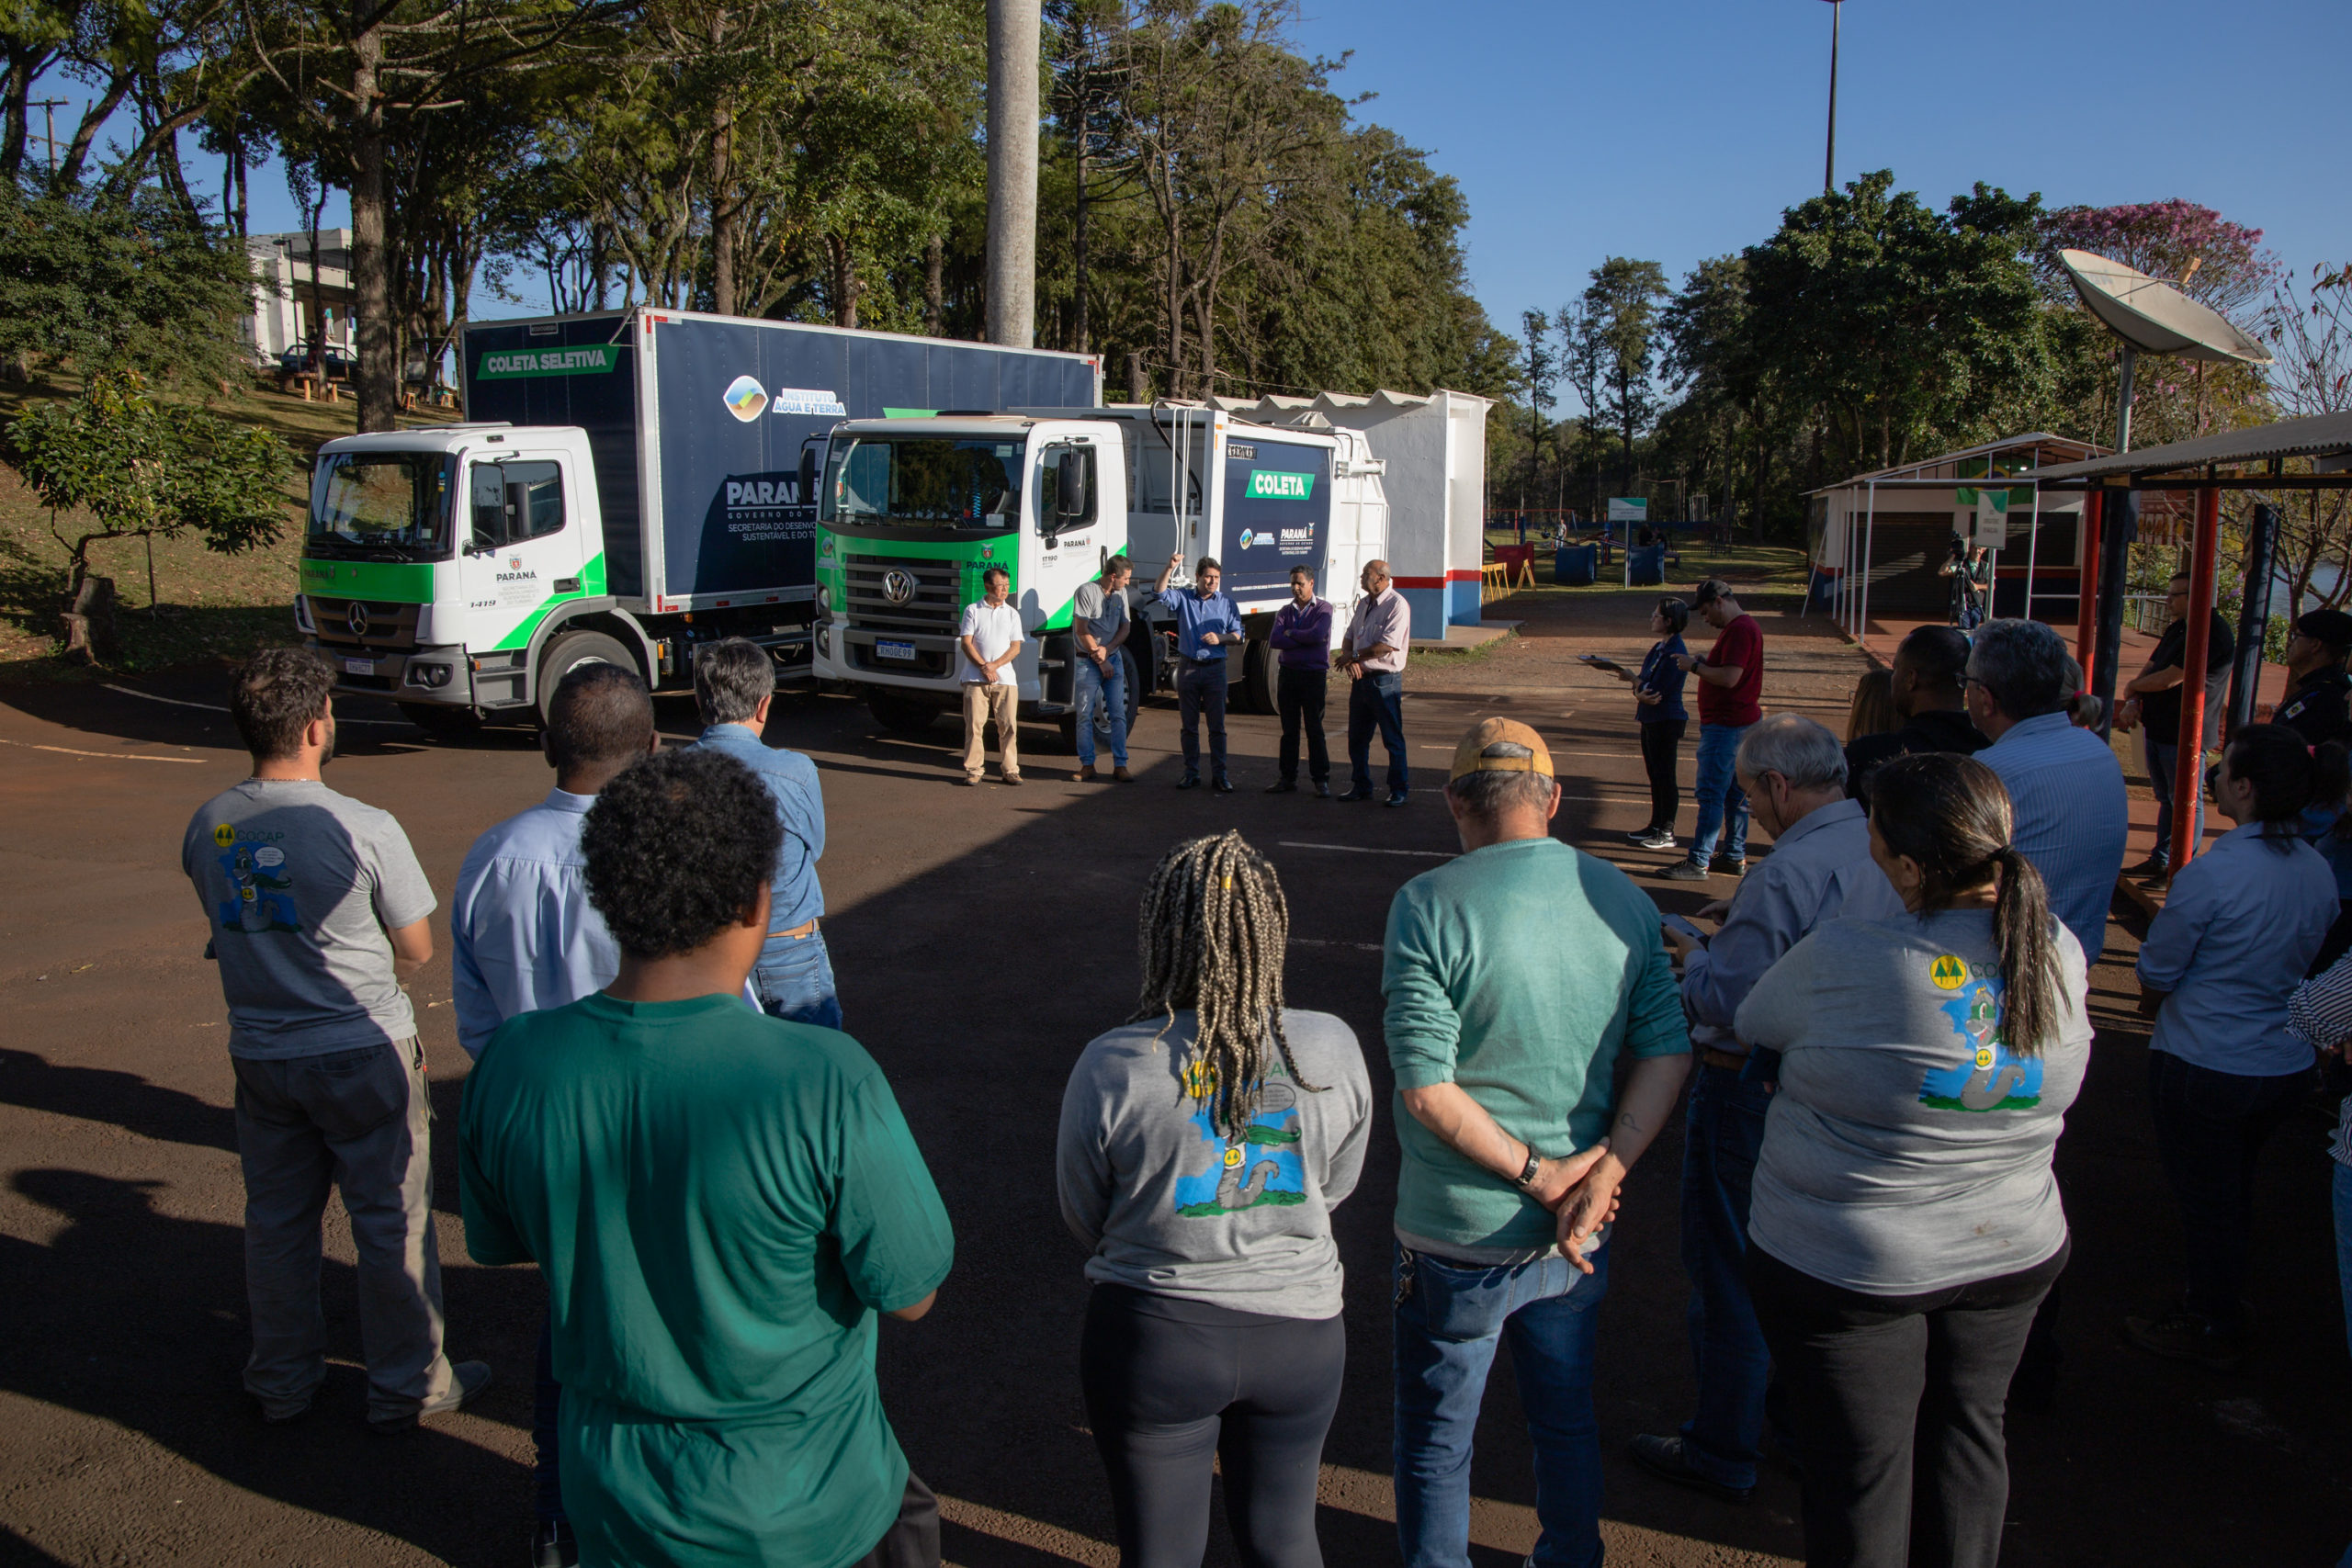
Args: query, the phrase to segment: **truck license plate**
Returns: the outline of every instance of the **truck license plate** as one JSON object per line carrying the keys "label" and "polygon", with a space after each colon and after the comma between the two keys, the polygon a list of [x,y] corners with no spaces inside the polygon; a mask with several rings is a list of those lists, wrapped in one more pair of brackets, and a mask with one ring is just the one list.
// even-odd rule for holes
{"label": "truck license plate", "polygon": [[914,644],[909,641],[884,639],[877,639],[875,645],[876,654],[879,658],[911,661],[916,659],[917,653]]}
{"label": "truck license plate", "polygon": [[345,672],[354,675],[373,676],[376,672],[376,662],[371,660],[345,658],[343,661]]}

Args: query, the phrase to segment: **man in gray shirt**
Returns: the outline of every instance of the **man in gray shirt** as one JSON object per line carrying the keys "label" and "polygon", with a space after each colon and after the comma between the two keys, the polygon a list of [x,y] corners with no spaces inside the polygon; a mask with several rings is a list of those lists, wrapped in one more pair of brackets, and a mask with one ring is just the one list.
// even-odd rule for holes
{"label": "man in gray shirt", "polygon": [[1123,651],[1132,628],[1125,594],[1133,565],[1124,554],[1107,557],[1098,579],[1079,587],[1072,608],[1072,626],[1077,654],[1075,675],[1075,740],[1079,767],[1071,775],[1073,783],[1097,780],[1094,711],[1099,705],[1107,716],[1114,764],[1113,780],[1132,783],[1127,756],[1126,654]]}
{"label": "man in gray shirt", "polygon": [[1669,926],[1664,935],[1683,963],[1682,996],[1702,1061],[1688,1100],[1680,1246],[1694,1293],[1689,1310],[1697,1364],[1698,1410],[1676,1435],[1638,1435],[1632,1445],[1635,1460],[1666,1479],[1743,1502],[1752,1494],[1765,1416],[1769,1356],[1747,1291],[1744,1268],[1752,1173],[1761,1142],[1770,1094],[1762,1078],[1746,1074],[1747,1052],[1731,1027],[1738,1008],[1760,977],[1816,924],[1847,916],[1872,918],[1902,912],[1902,903],[1870,855],[1868,823],[1860,805],[1846,797],[1847,760],[1834,734],[1810,718],[1781,714],[1749,727],[1736,754],[1735,773],[1755,821],[1773,836],[1772,852],[1742,882],[1713,940],[1703,946]]}
{"label": "man in gray shirt", "polygon": [[228,1003],[239,1150],[247,1196],[244,1221],[252,1351],[243,1381],[270,1422],[305,1415],[325,1373],[326,1326],[320,1303],[322,1213],[332,1189],[340,1183],[356,1246],[369,1424],[391,1431],[458,1409],[491,1382],[487,1364],[447,1360],[436,1244],[430,1209],[429,1116],[424,1058],[401,979],[430,961],[433,894],[400,827],[388,814],[325,788],[320,772],[334,754],[333,671],[300,649],[258,652],[234,677],[231,712],[254,761],[252,777],[199,807],[184,835],[183,869],[198,890]]}

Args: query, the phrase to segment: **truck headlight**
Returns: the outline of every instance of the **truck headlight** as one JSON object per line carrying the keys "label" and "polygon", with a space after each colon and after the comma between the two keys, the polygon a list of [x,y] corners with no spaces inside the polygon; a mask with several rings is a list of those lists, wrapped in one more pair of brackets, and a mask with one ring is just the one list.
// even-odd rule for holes
{"label": "truck headlight", "polygon": [[821,624],[830,618],[831,609],[831,597],[829,588],[820,582],[815,589],[816,619]]}
{"label": "truck headlight", "polygon": [[317,628],[310,610],[306,595],[298,594],[294,602],[294,615],[298,629],[306,635],[316,637]]}
{"label": "truck headlight", "polygon": [[452,669],[447,663],[411,663],[406,673],[407,683],[435,689],[447,687],[452,677]]}

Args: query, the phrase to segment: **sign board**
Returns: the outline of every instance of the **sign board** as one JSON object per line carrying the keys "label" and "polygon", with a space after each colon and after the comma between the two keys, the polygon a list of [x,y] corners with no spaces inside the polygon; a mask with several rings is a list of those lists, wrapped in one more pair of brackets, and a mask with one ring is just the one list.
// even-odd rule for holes
{"label": "sign board", "polygon": [[2009,493],[2005,491],[1983,490],[1978,491],[1972,540],[1973,547],[1998,551],[2006,546],[2007,535],[2007,512]]}
{"label": "sign board", "polygon": [[1647,498],[1630,498],[1611,497],[1607,500],[1607,521],[1613,523],[1620,522],[1646,523]]}

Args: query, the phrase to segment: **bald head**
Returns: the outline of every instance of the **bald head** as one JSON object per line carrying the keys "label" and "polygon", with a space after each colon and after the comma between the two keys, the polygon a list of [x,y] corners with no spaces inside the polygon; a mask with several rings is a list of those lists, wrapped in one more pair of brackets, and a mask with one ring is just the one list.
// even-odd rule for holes
{"label": "bald head", "polygon": [[1365,564],[1362,576],[1362,584],[1366,592],[1376,594],[1385,590],[1390,585],[1391,576],[1388,563],[1383,559],[1372,559]]}
{"label": "bald head", "polygon": [[578,666],[564,676],[550,700],[548,723],[542,736],[542,750],[559,773],[558,786],[570,793],[592,795],[631,762],[658,749],[654,713],[647,687],[633,671],[608,662]]}

